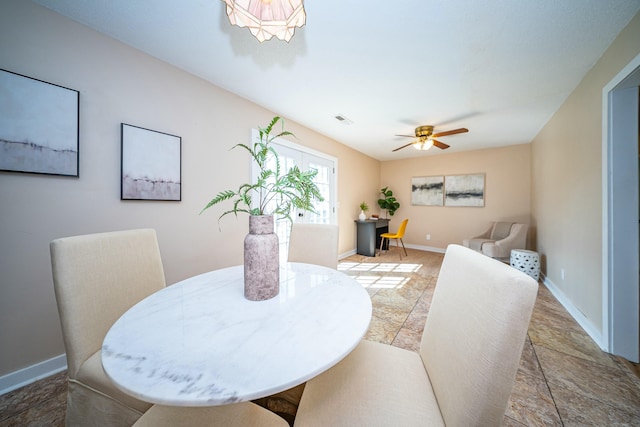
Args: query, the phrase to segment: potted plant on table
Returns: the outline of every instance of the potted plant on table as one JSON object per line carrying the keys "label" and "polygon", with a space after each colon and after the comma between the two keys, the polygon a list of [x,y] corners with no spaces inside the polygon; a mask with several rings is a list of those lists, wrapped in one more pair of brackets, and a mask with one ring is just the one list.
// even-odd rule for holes
{"label": "potted plant on table", "polygon": [[232,208],[223,212],[218,219],[218,223],[227,214],[249,213],[249,233],[244,240],[244,268],[245,298],[252,300],[265,300],[276,296],[279,291],[279,249],[278,238],[274,231],[274,214],[291,220],[292,209],[315,212],[313,204],[314,200],[323,201],[320,191],[314,182],[317,170],[303,171],[294,166],[286,171],[282,171],[278,154],[271,144],[277,138],[285,136],[295,136],[290,132],[284,130],[284,124],[280,133],[272,135],[273,128],[281,118],[275,116],[266,128],[259,128],[259,139],[251,145],[237,144],[231,149],[239,147],[247,151],[259,169],[256,183],[246,183],[239,186],[237,190],[226,190],[220,192],[202,209],[201,213],[215,205],[231,200]]}
{"label": "potted plant on table", "polygon": [[359,219],[360,221],[364,221],[366,218],[366,216],[365,211],[366,213],[369,209],[369,208],[366,202],[363,201],[359,206],[361,210],[361,211],[359,215]]}
{"label": "potted plant on table", "polygon": [[381,194],[384,196],[378,200],[378,204],[381,209],[385,209],[388,213],[389,216],[393,216],[400,206],[399,202],[396,199],[393,195],[393,192],[387,187],[381,188]]}

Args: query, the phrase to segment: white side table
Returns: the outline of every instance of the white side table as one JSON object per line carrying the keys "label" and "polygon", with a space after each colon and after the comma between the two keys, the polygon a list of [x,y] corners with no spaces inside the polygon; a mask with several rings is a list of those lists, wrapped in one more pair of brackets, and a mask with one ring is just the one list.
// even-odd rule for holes
{"label": "white side table", "polygon": [[515,249],[511,251],[510,262],[511,266],[531,276],[534,280],[538,281],[540,269],[540,265],[539,256],[537,252],[521,249]]}

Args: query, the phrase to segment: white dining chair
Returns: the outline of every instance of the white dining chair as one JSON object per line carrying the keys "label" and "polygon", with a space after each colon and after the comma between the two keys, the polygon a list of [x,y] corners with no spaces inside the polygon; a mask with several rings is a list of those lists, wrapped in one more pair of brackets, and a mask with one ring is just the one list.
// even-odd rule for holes
{"label": "white dining chair", "polygon": [[251,427],[289,427],[288,423],[282,418],[274,413],[251,402],[242,402],[233,404],[210,407],[175,407],[156,405],[149,409],[132,427]]}
{"label": "white dining chair", "polygon": [[344,360],[306,383],[295,420],[294,427],[347,426],[501,426],[517,370],[538,288],[537,282],[521,271],[462,246],[449,245],[438,278],[418,353],[383,344],[363,340]]}
{"label": "white dining chair", "polygon": [[337,269],[338,261],[338,250],[339,226],[331,224],[316,224],[294,223],[291,230],[288,253],[288,261],[315,264]]}
{"label": "white dining chair", "polygon": [[68,371],[68,382],[66,426],[130,426],[147,410],[151,407],[150,403],[138,400],[119,390],[105,374],[101,361],[101,349],[104,338],[109,329],[122,314],[145,297],[165,287],[165,278],[156,233],[153,229],[141,229],[93,234],[55,239],[50,245],[54,289],[66,352]]}

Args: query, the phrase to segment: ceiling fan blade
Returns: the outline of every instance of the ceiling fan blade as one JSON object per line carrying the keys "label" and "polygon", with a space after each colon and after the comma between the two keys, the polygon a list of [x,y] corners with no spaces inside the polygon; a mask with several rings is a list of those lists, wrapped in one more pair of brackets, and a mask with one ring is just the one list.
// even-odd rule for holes
{"label": "ceiling fan blade", "polygon": [[462,133],[468,132],[468,129],[466,128],[461,128],[453,130],[450,131],[440,132],[432,135],[432,137],[438,137],[445,136]]}
{"label": "ceiling fan blade", "polygon": [[433,143],[433,145],[441,149],[446,149],[450,147],[450,146],[439,141],[435,140],[432,139]]}
{"label": "ceiling fan blade", "polygon": [[414,138],[417,136],[413,135],[402,135],[396,134],[395,136],[403,137],[407,137]]}
{"label": "ceiling fan blade", "polygon": [[416,142],[412,142],[412,143],[407,144],[397,148],[391,151],[394,152],[407,147],[414,144]]}

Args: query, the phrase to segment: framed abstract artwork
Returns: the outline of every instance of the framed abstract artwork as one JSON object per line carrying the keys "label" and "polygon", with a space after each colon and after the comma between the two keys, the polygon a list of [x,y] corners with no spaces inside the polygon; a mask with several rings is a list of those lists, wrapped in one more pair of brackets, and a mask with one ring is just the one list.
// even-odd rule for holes
{"label": "framed abstract artwork", "polygon": [[485,193],[485,174],[468,174],[466,175],[455,175],[445,176],[445,206],[456,206],[479,207],[484,207]]}
{"label": "framed abstract artwork", "polygon": [[426,177],[413,177],[411,184],[411,201],[412,205],[437,206],[443,206],[444,202],[444,176],[428,176]]}
{"label": "framed abstract artwork", "polygon": [[79,92],[74,90],[4,70],[0,70],[0,170],[6,171],[79,177]]}
{"label": "framed abstract artwork", "polygon": [[121,200],[148,200],[181,201],[181,137],[168,134],[122,123],[121,128]]}

